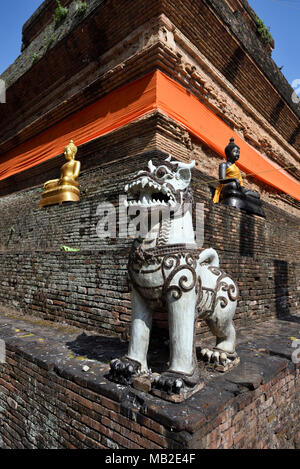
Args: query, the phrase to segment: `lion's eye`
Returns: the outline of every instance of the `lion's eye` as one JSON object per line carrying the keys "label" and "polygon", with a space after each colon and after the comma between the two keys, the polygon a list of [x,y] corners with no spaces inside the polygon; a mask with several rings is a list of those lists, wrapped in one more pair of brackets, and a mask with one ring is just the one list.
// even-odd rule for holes
{"label": "lion's eye", "polygon": [[167,172],[166,168],[162,167],[158,168],[156,172],[156,176],[159,178],[161,178],[167,174]]}

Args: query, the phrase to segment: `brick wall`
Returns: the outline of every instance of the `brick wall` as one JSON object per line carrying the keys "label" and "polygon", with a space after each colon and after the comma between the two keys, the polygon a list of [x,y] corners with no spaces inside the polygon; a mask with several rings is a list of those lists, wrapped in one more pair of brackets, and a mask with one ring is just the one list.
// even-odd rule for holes
{"label": "brick wall", "polygon": [[[225,3],[214,0],[206,0],[202,2],[194,2],[190,0],[162,0],[165,9],[168,13],[168,18],[196,45],[199,50],[234,86],[248,101],[271,123],[284,138],[298,150],[300,132],[298,110],[288,106],[285,102],[291,102],[291,90],[272,61],[267,57],[263,48],[259,43],[254,32],[248,27],[246,22],[240,22],[238,17],[234,17],[231,11]],[[272,85],[262,74],[258,74],[257,63],[277,89],[285,98],[276,93],[271,92]],[[227,26],[233,31],[234,35],[228,35]],[[250,52],[250,56],[246,53],[245,49]],[[267,95],[269,100],[264,100]]]}
{"label": "brick wall", "polygon": [[[55,321],[65,321],[70,324],[103,332],[126,334],[130,320],[130,304],[126,268],[131,239],[98,239],[96,229],[99,218],[96,213],[98,204],[107,201],[116,205],[126,183],[138,167],[144,168],[152,152],[131,159],[105,165],[82,173],[80,180],[83,198],[79,203],[61,207],[55,206],[39,210],[38,205],[41,194],[41,189],[32,189],[3,197],[0,201],[2,219],[0,231],[1,236],[0,303],[3,307],[14,308],[19,311]],[[299,252],[299,219],[273,206],[265,205],[267,220],[248,215],[232,208],[212,204],[210,186],[201,186],[201,181],[205,176],[195,169],[193,176],[196,200],[205,204],[205,247],[213,246],[219,253],[222,267],[237,280],[240,290],[239,306],[235,318],[238,327],[249,323],[283,315],[293,315],[299,308],[299,285],[300,271],[297,256]],[[80,252],[70,253],[61,252],[61,246],[77,248]],[[208,331],[201,324],[200,333],[206,335]],[[160,312],[157,317],[166,322],[166,316]]]}
{"label": "brick wall", "polygon": [[[68,18],[64,27],[67,28],[49,49],[45,45],[49,39],[43,36],[33,41],[18,60],[1,76],[8,82],[7,103],[0,112],[6,122],[0,131],[1,151],[5,152],[98,98],[109,91],[150,71],[167,68],[168,60],[162,59],[161,50],[167,51],[162,44],[154,50],[148,47],[143,48],[149,52],[142,59],[144,68],[140,66],[138,54],[133,51],[131,55],[134,65],[122,71],[123,60],[117,58],[112,71],[115,77],[109,76],[106,81],[100,71],[103,65],[104,55],[127,36],[146,22],[164,13],[178,28],[242,95],[290,144],[299,150],[299,116],[297,107],[291,101],[292,89],[272,60],[267,56],[256,35],[242,18],[234,15],[226,3],[209,0],[199,2],[172,0],[143,1],[134,4],[124,1],[99,3],[93,0],[89,16]],[[173,65],[170,75],[179,80],[178,70]],[[32,57],[37,54],[42,56],[37,62],[33,62]],[[26,97],[23,96],[23,88],[27,89]],[[22,119],[16,117],[22,113]]]}
{"label": "brick wall", "polygon": [[[286,352],[270,349],[266,358],[262,346],[250,350],[248,333],[242,362],[246,364],[235,378],[206,376],[206,387],[186,404],[162,406],[160,400],[108,382],[96,363],[93,376],[86,377],[75,358],[66,353],[71,340],[80,340],[65,334],[63,346],[56,341],[63,324],[106,335],[100,350],[110,346],[111,355],[106,355],[104,369],[117,352],[119,338],[128,338],[130,319],[130,296],[126,273],[126,267],[131,240],[116,239],[100,240],[96,233],[98,204],[106,200],[117,205],[119,194],[136,169],[145,167],[147,161],[159,153],[153,149],[160,147],[183,159],[189,159],[194,142],[173,124],[157,135],[152,116],[110,135],[85,146],[82,156],[83,171],[80,177],[81,200],[79,204],[37,210],[42,189],[31,187],[55,176],[62,161],[61,155],[30,171],[30,180],[22,173],[1,183],[1,194],[19,190],[0,199],[0,305],[1,337],[5,337],[7,348],[7,363],[0,366],[0,446],[7,448],[260,448],[299,448],[299,367],[293,365]],[[265,56],[253,51],[253,37],[244,31],[239,34],[240,17],[229,15],[225,4],[211,0],[201,2],[165,0],[154,2],[139,1],[141,8],[124,1],[105,2],[100,6],[93,0],[87,15],[95,8],[95,12],[82,22],[70,17],[65,26],[68,30],[43,57],[22,75],[22,61],[41,44],[36,36],[40,30],[38,15],[30,20],[24,30],[25,47],[30,43],[20,65],[13,66],[6,74],[13,84],[8,90],[8,103],[4,111],[8,124],[2,131],[2,150],[10,148],[120,85],[158,67],[164,68],[168,50],[158,47],[144,51],[136,58],[133,53],[124,70],[116,69],[104,79],[98,76],[93,87],[87,79],[82,90],[83,77],[96,70],[104,54],[147,20],[164,13],[288,142],[298,148],[299,128],[297,112],[287,105],[290,90]],[[273,205],[265,204],[266,220],[211,203],[214,184],[206,186],[203,181],[211,180],[210,166],[219,163],[217,156],[203,147],[204,163],[192,173],[196,201],[205,203],[205,247],[213,246],[219,253],[222,267],[238,281],[240,298],[235,320],[240,338],[246,325],[252,331],[261,324],[278,340],[279,332],[284,330],[285,338],[298,335],[297,327],[286,330],[281,322],[277,331],[272,331],[272,318],[282,318],[296,324],[300,298],[299,218]],[[51,341],[16,333],[25,313],[37,318],[45,329],[44,320],[50,320],[55,329]],[[21,120],[7,119],[14,111],[24,88],[28,89]],[[157,311],[154,328],[167,328],[166,312]],[[60,80],[66,69],[70,81],[56,87],[56,99],[49,92]],[[199,340],[210,340],[209,332],[203,324],[198,324]],[[292,207],[294,214],[299,214],[296,201],[287,200],[285,207]],[[41,10],[43,26],[50,21],[49,11]],[[60,252],[63,245],[80,249],[72,253]],[[2,334],[9,321],[10,313],[12,318],[10,334]],[[44,114],[50,102],[52,114]],[[258,68],[265,72],[258,81]],[[68,92],[73,95],[62,103]],[[270,82],[277,86],[280,96]],[[265,334],[260,343],[265,344]]]}
{"label": "brick wall", "polygon": [[112,398],[100,395],[54,373],[49,376],[48,372],[30,361],[25,359],[18,352],[12,354],[8,359],[9,367],[0,380],[2,399],[0,398],[1,405],[5,404],[2,398],[12,394],[13,389],[16,394],[12,397],[7,398],[7,408],[1,430],[2,439],[5,447],[11,448],[50,448],[91,448],[95,449],[110,448],[119,448],[140,449],[149,447],[154,448],[161,448],[166,447],[163,426],[148,418],[143,419],[143,431],[141,425],[120,414],[120,404],[113,393]]}
{"label": "brick wall", "polygon": [[[26,48],[40,33],[45,27],[53,21],[53,16],[57,6],[56,0],[48,0],[41,5],[27,21],[24,25],[22,31],[22,49]],[[64,7],[68,7],[72,0],[60,0],[60,4]]]}

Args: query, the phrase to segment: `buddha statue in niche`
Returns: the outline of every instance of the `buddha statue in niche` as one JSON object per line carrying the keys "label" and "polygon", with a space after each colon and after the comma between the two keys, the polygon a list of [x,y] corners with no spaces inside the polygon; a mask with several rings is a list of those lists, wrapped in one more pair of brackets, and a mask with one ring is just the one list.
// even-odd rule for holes
{"label": "buddha statue in niche", "polygon": [[67,161],[61,168],[61,174],[59,179],[47,181],[44,185],[44,191],[40,203],[39,208],[51,205],[58,204],[60,205],[64,202],[76,202],[80,200],[80,191],[79,191],[77,179],[80,173],[81,163],[75,159],[77,152],[77,148],[72,140],[71,140],[68,146],[65,148],[64,155]]}
{"label": "buddha statue in niche", "polygon": [[232,137],[229,143],[225,149],[226,163],[221,163],[219,167],[219,179],[221,183],[216,189],[213,202],[238,208],[246,211],[247,213],[265,217],[259,193],[245,188],[243,182],[240,170],[235,163],[239,158],[240,154],[240,148],[234,143],[234,139]]}

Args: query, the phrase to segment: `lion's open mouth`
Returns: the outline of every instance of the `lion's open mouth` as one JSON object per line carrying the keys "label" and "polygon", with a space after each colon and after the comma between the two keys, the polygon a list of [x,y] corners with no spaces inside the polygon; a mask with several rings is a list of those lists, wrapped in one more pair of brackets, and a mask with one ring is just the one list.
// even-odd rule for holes
{"label": "lion's open mouth", "polygon": [[176,204],[176,200],[175,196],[170,188],[165,184],[161,184],[148,177],[144,176],[135,180],[131,183],[125,186],[125,190],[128,194],[128,195],[134,199],[124,203],[131,207],[135,205],[147,207],[156,206],[169,206],[174,207]]}

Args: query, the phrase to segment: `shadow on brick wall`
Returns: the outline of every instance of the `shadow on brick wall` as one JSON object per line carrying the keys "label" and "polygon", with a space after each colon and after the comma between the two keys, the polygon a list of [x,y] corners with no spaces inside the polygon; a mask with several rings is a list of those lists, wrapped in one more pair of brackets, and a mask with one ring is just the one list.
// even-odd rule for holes
{"label": "shadow on brick wall", "polygon": [[237,77],[240,68],[243,64],[245,57],[245,53],[243,49],[239,46],[238,46],[232,55],[226,66],[223,68],[222,72],[225,77],[232,83],[234,82]]}
{"label": "shadow on brick wall", "polygon": [[289,315],[289,287],[288,262],[281,260],[274,260],[274,273],[275,295],[275,300],[276,316],[279,317],[285,316],[285,317]]}
{"label": "shadow on brick wall", "polygon": [[240,256],[247,257],[254,257],[255,232],[255,219],[243,213],[242,213],[241,217],[240,230]]}

